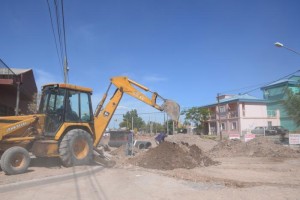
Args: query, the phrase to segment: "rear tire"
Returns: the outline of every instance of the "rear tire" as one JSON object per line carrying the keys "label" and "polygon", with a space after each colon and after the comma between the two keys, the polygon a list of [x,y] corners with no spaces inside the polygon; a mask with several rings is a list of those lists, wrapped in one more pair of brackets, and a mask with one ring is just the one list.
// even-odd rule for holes
{"label": "rear tire", "polygon": [[17,146],[15,146],[6,150],[3,154],[1,158],[1,167],[5,174],[10,175],[18,174],[23,173],[28,169],[30,162],[30,156],[28,152],[25,148]]}
{"label": "rear tire", "polygon": [[81,129],[73,129],[68,132],[63,138],[59,146],[59,152],[61,161],[64,166],[68,167],[72,166],[89,164],[92,160],[93,156],[93,141],[91,135],[87,132]]}

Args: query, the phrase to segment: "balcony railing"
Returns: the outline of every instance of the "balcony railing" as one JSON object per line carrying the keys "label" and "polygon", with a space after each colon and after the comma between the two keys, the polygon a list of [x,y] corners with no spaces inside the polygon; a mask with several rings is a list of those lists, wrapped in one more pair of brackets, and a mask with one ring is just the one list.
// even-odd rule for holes
{"label": "balcony railing", "polygon": [[[217,120],[219,116],[221,119],[227,119],[238,118],[239,116],[239,112],[237,110],[231,111],[233,110],[227,112],[223,112],[219,114],[221,115],[218,115],[218,113],[211,113],[209,117],[208,116],[208,120]],[[267,117],[272,118],[276,118],[277,116],[277,111],[275,110],[267,110]],[[242,114],[241,116],[245,117],[246,115],[246,113],[244,109],[241,113]]]}
{"label": "balcony railing", "polygon": [[[229,119],[238,117],[238,111],[230,111],[228,112],[224,112],[220,113],[220,118],[222,119],[227,118]],[[211,113],[208,119],[211,120],[216,120],[217,118],[217,114],[213,113]]]}
{"label": "balcony railing", "polygon": [[3,79],[11,79],[16,76],[16,74],[0,59],[0,78]]}
{"label": "balcony railing", "polygon": [[234,118],[238,117],[238,112],[236,111],[229,111],[228,114],[228,118]]}

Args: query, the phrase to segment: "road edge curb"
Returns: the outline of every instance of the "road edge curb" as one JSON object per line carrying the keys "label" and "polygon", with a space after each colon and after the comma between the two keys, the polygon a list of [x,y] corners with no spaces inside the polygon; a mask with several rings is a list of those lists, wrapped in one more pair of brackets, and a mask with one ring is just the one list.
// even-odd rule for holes
{"label": "road edge curb", "polygon": [[23,189],[36,186],[39,185],[44,185],[54,183],[58,181],[64,181],[73,178],[77,178],[88,175],[97,173],[105,168],[101,166],[97,166],[90,169],[87,169],[83,171],[54,176],[46,177],[40,179],[36,179],[32,180],[18,182],[16,183],[12,183],[0,186],[0,193],[10,192],[11,191]]}

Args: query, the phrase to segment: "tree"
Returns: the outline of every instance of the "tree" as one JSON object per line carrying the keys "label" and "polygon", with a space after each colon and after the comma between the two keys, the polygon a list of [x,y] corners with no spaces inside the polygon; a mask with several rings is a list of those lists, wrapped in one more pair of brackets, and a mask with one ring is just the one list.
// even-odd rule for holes
{"label": "tree", "polygon": [[201,131],[204,127],[204,122],[206,122],[208,120],[210,112],[209,111],[207,108],[195,107],[193,107],[189,109],[182,112],[183,115],[185,115],[185,120],[191,121],[196,127],[196,130],[197,134],[200,134]]}
{"label": "tree", "polygon": [[[283,102],[284,107],[289,117],[290,116],[293,120],[299,127],[300,125],[300,93],[295,91],[295,92],[290,89],[287,89],[286,92],[286,97],[287,97]],[[299,90],[299,87],[298,88]]]}
{"label": "tree", "polygon": [[138,116],[137,111],[136,109],[129,111],[125,114],[123,116],[123,121],[118,125],[122,128],[123,127],[128,127],[126,128],[132,129],[132,125],[133,123],[133,128],[135,128],[139,129],[145,125],[145,123],[142,118]]}

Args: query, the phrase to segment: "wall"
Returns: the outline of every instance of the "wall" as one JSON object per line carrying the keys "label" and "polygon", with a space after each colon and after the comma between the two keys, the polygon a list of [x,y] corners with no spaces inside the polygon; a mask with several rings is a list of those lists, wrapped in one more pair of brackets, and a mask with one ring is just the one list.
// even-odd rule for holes
{"label": "wall", "polygon": [[257,126],[268,126],[268,124],[269,120],[272,124],[272,126],[281,126],[279,118],[259,118],[244,118],[242,119],[241,120],[241,128],[242,132],[246,130],[250,131],[251,130],[255,128]]}
{"label": "wall", "polygon": [[[267,107],[266,105],[258,104],[252,104],[244,103],[245,105],[245,116],[242,117],[251,117],[258,118],[265,117],[263,118],[267,117]],[[240,111],[243,111],[242,110],[241,106],[243,105],[240,105]],[[242,113],[244,112],[240,112]]]}
{"label": "wall", "polygon": [[[245,116],[241,115],[240,121],[241,132],[244,133],[247,131],[249,132],[257,126],[268,126],[268,121],[269,123],[270,121],[273,126],[278,126],[280,125],[280,121],[279,117],[280,115],[279,111],[274,109],[275,113],[276,111],[276,116],[274,117],[269,117],[267,113],[267,106],[264,104],[244,103],[245,111]],[[243,113],[242,108],[242,104],[240,104],[239,109],[240,107],[240,113],[242,114]]]}
{"label": "wall", "polygon": [[[15,114],[16,100],[17,92],[17,88],[16,84],[5,82],[3,81],[0,85],[0,116],[13,115]],[[19,108],[21,111],[20,115],[21,114],[27,114],[28,112],[28,104],[33,102],[32,101],[32,100],[34,93],[37,93],[37,90],[32,70],[28,70],[21,75],[22,77],[22,83],[20,87],[20,91]],[[1,79],[4,80],[8,80],[6,79]]]}

